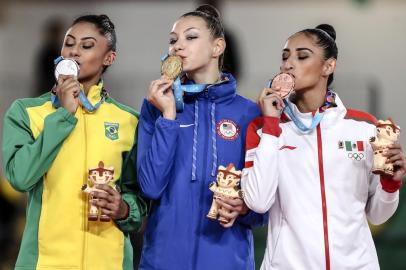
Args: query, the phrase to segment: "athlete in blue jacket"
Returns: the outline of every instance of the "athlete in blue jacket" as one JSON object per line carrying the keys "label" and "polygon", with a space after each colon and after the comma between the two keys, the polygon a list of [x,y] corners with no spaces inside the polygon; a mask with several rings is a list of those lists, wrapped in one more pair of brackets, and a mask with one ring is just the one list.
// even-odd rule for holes
{"label": "athlete in blue jacket", "polygon": [[212,6],[204,5],[191,12],[184,14],[174,25],[170,35],[169,53],[181,56],[185,75],[183,84],[207,84],[203,92],[185,97],[184,111],[176,113],[174,96],[171,90],[173,81],[163,77],[151,83],[148,98],[142,106],[138,134],[138,152],[137,165],[140,186],[144,195],[153,201],[145,233],[140,269],[179,270],[254,269],[252,226],[267,223],[267,217],[249,211],[241,199],[228,199],[218,200],[219,204],[231,212],[220,211],[220,215],[230,221],[222,224],[206,217],[212,202],[213,194],[209,189],[209,183],[215,181],[218,166],[233,163],[238,170],[244,167],[244,146],[247,124],[261,113],[256,104],[236,94],[236,82],[232,75],[220,72],[221,61],[225,46],[223,29],[216,10]]}

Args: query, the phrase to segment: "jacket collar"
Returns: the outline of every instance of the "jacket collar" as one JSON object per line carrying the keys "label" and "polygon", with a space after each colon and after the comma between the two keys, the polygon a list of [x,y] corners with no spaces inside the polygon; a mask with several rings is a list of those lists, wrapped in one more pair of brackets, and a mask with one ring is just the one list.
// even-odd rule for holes
{"label": "jacket collar", "polygon": [[[103,97],[102,93],[103,89],[103,80],[100,80],[98,84],[94,85],[91,86],[88,92],[87,97],[87,98],[89,101],[93,106],[100,102]],[[81,85],[82,90],[83,89],[83,85]]]}
{"label": "jacket collar", "polygon": [[[197,97],[199,99],[207,99],[215,103],[220,103],[232,99],[236,96],[236,81],[234,77],[229,73],[222,73],[220,81],[214,84],[208,85],[205,90],[195,95],[189,97],[185,97],[185,101],[193,100]],[[185,84],[190,84],[194,82],[190,80],[185,82]]]}
{"label": "jacket collar", "polygon": [[[328,128],[336,124],[340,120],[344,118],[347,112],[347,110],[339,97],[336,92],[335,102],[338,106],[329,108],[324,112],[324,115],[321,121],[323,128]],[[300,112],[296,105],[288,99],[288,102],[294,113],[305,125],[309,126],[312,121],[314,113],[311,112],[305,113]],[[299,130],[291,120],[289,125],[292,125],[294,129],[300,132]],[[285,113],[284,116],[288,117]]]}

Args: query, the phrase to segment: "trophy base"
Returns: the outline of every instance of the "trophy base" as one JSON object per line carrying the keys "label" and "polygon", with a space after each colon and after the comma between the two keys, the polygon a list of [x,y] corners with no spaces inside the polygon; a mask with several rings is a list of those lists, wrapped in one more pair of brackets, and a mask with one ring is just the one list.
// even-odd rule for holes
{"label": "trophy base", "polygon": [[97,215],[89,215],[88,217],[88,221],[97,221],[98,217]]}
{"label": "trophy base", "polygon": [[393,171],[390,171],[386,170],[386,171],[383,169],[376,169],[372,171],[374,174],[378,174],[379,175],[393,177],[394,174]]}
{"label": "trophy base", "polygon": [[108,222],[112,219],[110,217],[105,215],[101,215],[100,217],[100,221],[104,222]]}
{"label": "trophy base", "polygon": [[227,223],[230,221],[228,219],[221,217],[218,219],[220,223]]}

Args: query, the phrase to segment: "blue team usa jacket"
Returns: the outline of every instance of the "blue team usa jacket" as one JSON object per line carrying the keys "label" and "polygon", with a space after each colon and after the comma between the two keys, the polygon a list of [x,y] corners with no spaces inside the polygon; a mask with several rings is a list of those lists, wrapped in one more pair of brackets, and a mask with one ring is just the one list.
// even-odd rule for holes
{"label": "blue team usa jacket", "polygon": [[177,114],[177,120],[169,120],[162,118],[160,111],[145,100],[142,106],[138,132],[138,149],[137,164],[139,184],[144,195],[153,201],[145,233],[140,269],[179,270],[254,269],[253,240],[251,226],[267,224],[267,216],[261,215],[251,212],[244,217],[240,216],[231,228],[226,229],[206,217],[212,202],[213,194],[209,189],[209,184],[215,180],[218,166],[233,163],[237,169],[243,169],[246,128],[251,121],[261,114],[255,103],[236,94],[236,80],[229,74],[224,74],[221,82],[208,86],[202,93],[185,97],[185,107],[183,112]]}

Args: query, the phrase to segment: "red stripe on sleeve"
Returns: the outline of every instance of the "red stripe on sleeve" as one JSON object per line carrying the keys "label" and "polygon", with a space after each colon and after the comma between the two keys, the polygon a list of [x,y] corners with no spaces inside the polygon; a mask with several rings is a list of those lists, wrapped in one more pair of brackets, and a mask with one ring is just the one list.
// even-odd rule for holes
{"label": "red stripe on sleeve", "polygon": [[246,140],[246,150],[254,149],[255,148],[259,145],[260,139],[259,135],[257,134],[257,130],[263,127],[263,118],[261,117],[257,117],[259,118],[254,119],[249,125],[247,129]]}
{"label": "red stripe on sleeve", "polygon": [[389,193],[393,193],[400,189],[402,185],[402,181],[394,180],[390,177],[383,175],[381,175],[380,180],[382,187],[383,190]]}
{"label": "red stripe on sleeve", "polygon": [[253,167],[253,161],[246,161],[245,164],[245,168],[249,168]]}
{"label": "red stripe on sleeve", "polygon": [[279,137],[282,131],[280,127],[279,126],[279,122],[280,122],[279,118],[273,117],[269,117],[265,116],[264,119],[264,126],[262,131],[267,134],[272,135],[276,137]]}
{"label": "red stripe on sleeve", "polygon": [[372,115],[366,112],[361,111],[348,108],[347,111],[347,113],[345,117],[347,119],[353,119],[359,121],[363,121],[368,122],[372,124],[376,125],[377,121],[377,119]]}

